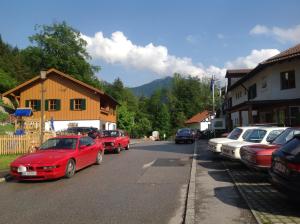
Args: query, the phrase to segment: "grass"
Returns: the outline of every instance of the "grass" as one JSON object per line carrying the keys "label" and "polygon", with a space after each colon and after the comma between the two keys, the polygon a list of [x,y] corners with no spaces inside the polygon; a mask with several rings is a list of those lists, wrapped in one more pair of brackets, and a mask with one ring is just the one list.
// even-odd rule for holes
{"label": "grass", "polygon": [[0,127],[0,135],[5,135],[7,131],[8,132],[14,132],[15,130],[14,125],[12,124],[8,124],[3,126],[1,124]]}
{"label": "grass", "polygon": [[15,159],[21,155],[19,154],[17,155],[0,155],[0,170],[8,170],[9,168],[10,163]]}

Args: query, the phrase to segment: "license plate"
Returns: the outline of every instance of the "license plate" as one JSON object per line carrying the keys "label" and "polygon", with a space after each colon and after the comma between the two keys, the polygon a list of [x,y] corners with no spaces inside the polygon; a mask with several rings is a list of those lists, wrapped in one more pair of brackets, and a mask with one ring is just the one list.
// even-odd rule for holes
{"label": "license plate", "polygon": [[37,172],[35,171],[31,171],[29,172],[22,172],[22,176],[36,176],[37,174]]}
{"label": "license plate", "polygon": [[287,173],[287,169],[282,163],[276,162],[273,167],[274,169],[275,170],[281,173],[286,174]]}

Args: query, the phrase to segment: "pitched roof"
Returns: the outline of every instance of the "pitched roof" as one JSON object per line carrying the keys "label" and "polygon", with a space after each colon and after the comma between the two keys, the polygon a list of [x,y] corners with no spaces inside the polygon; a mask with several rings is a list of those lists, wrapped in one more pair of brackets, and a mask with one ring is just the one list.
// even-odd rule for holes
{"label": "pitched roof", "polygon": [[229,69],[226,71],[226,75],[225,78],[233,77],[236,78],[241,77],[249,73],[252,69]]}
{"label": "pitched roof", "polygon": [[[74,78],[73,77],[58,70],[53,68],[50,69],[46,71],[47,76],[48,75],[55,73],[80,85],[97,93],[100,95],[104,95],[108,97],[117,104],[119,104],[115,99],[102,91],[85,83]],[[40,75],[37,76],[29,80],[6,92],[1,95],[4,96],[8,96],[9,94],[13,93],[22,88],[27,86],[32,83],[41,79]]]}
{"label": "pitched roof", "polygon": [[253,69],[247,74],[228,88],[228,91],[233,89],[238,86],[242,83],[251,78],[255,76],[255,75],[266,67],[278,62],[281,62],[286,60],[290,60],[298,57],[299,59],[300,55],[300,44],[298,44],[294,46],[272,57],[260,63]]}
{"label": "pitched roof", "polygon": [[300,55],[300,44],[298,44],[294,46],[274,56],[262,62],[261,64],[268,64],[270,63],[279,61],[295,57]]}
{"label": "pitched roof", "polygon": [[204,120],[209,117],[209,111],[205,110],[205,111],[199,113],[195,115],[186,121],[185,120],[185,124],[198,123]]}

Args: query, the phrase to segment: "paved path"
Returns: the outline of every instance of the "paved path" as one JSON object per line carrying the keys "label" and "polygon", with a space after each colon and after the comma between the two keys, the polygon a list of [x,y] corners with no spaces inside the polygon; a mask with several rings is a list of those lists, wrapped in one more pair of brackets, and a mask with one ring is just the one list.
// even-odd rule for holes
{"label": "paved path", "polygon": [[131,223],[181,223],[183,217],[186,192],[190,174],[191,158],[193,151],[194,144],[176,145],[171,142],[148,142],[135,145],[128,151],[124,151],[120,154],[106,154],[102,165],[89,167],[75,174],[74,178],[43,182],[29,183],[22,183],[14,182],[0,183],[0,223],[6,224],[25,223],[60,223],[74,224],[81,223]]}
{"label": "paved path", "polygon": [[197,162],[195,178],[196,182],[195,213],[195,223],[207,224],[216,223],[228,224],[249,223],[257,223],[247,205],[240,195],[222,163],[222,159],[215,156],[207,150],[207,141],[202,140],[198,142],[196,163]]}

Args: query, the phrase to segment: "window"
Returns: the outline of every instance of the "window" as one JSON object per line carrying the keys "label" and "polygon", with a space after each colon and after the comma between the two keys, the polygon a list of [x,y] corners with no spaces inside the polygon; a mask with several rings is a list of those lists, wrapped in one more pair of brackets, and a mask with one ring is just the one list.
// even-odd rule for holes
{"label": "window", "polygon": [[256,84],[253,84],[253,85],[249,87],[248,94],[248,98],[249,100],[252,99],[256,98],[257,94],[256,88]]}
{"label": "window", "polygon": [[84,137],[80,138],[80,140],[79,145],[82,146],[90,146],[94,145],[94,140],[90,137]]}
{"label": "window", "polygon": [[275,130],[271,131],[267,137],[266,141],[271,142],[279,135],[284,131],[282,130]]}
{"label": "window", "polygon": [[71,99],[70,102],[70,109],[73,110],[85,110],[86,108],[86,100],[84,99]]}
{"label": "window", "polygon": [[32,111],[40,111],[41,107],[41,101],[39,100],[26,100],[25,103],[25,107],[29,107],[32,108]]}
{"label": "window", "polygon": [[45,110],[48,111],[56,111],[60,110],[60,100],[56,99],[49,99],[45,101]]}
{"label": "window", "polygon": [[267,132],[266,130],[256,129],[254,129],[246,136],[245,141],[250,142],[256,143],[260,143],[263,139]]}
{"label": "window", "polygon": [[243,131],[243,130],[239,128],[235,128],[228,136],[227,138],[234,140],[237,140]]}
{"label": "window", "polygon": [[267,82],[266,78],[263,78],[261,81],[261,87],[262,89],[266,89],[267,87]]}
{"label": "window", "polygon": [[290,122],[290,126],[300,126],[300,106],[292,106],[290,107],[289,108],[289,112]]}
{"label": "window", "polygon": [[291,71],[282,72],[280,73],[281,81],[281,87],[282,91],[284,89],[288,89],[295,88],[295,71],[293,70]]}

